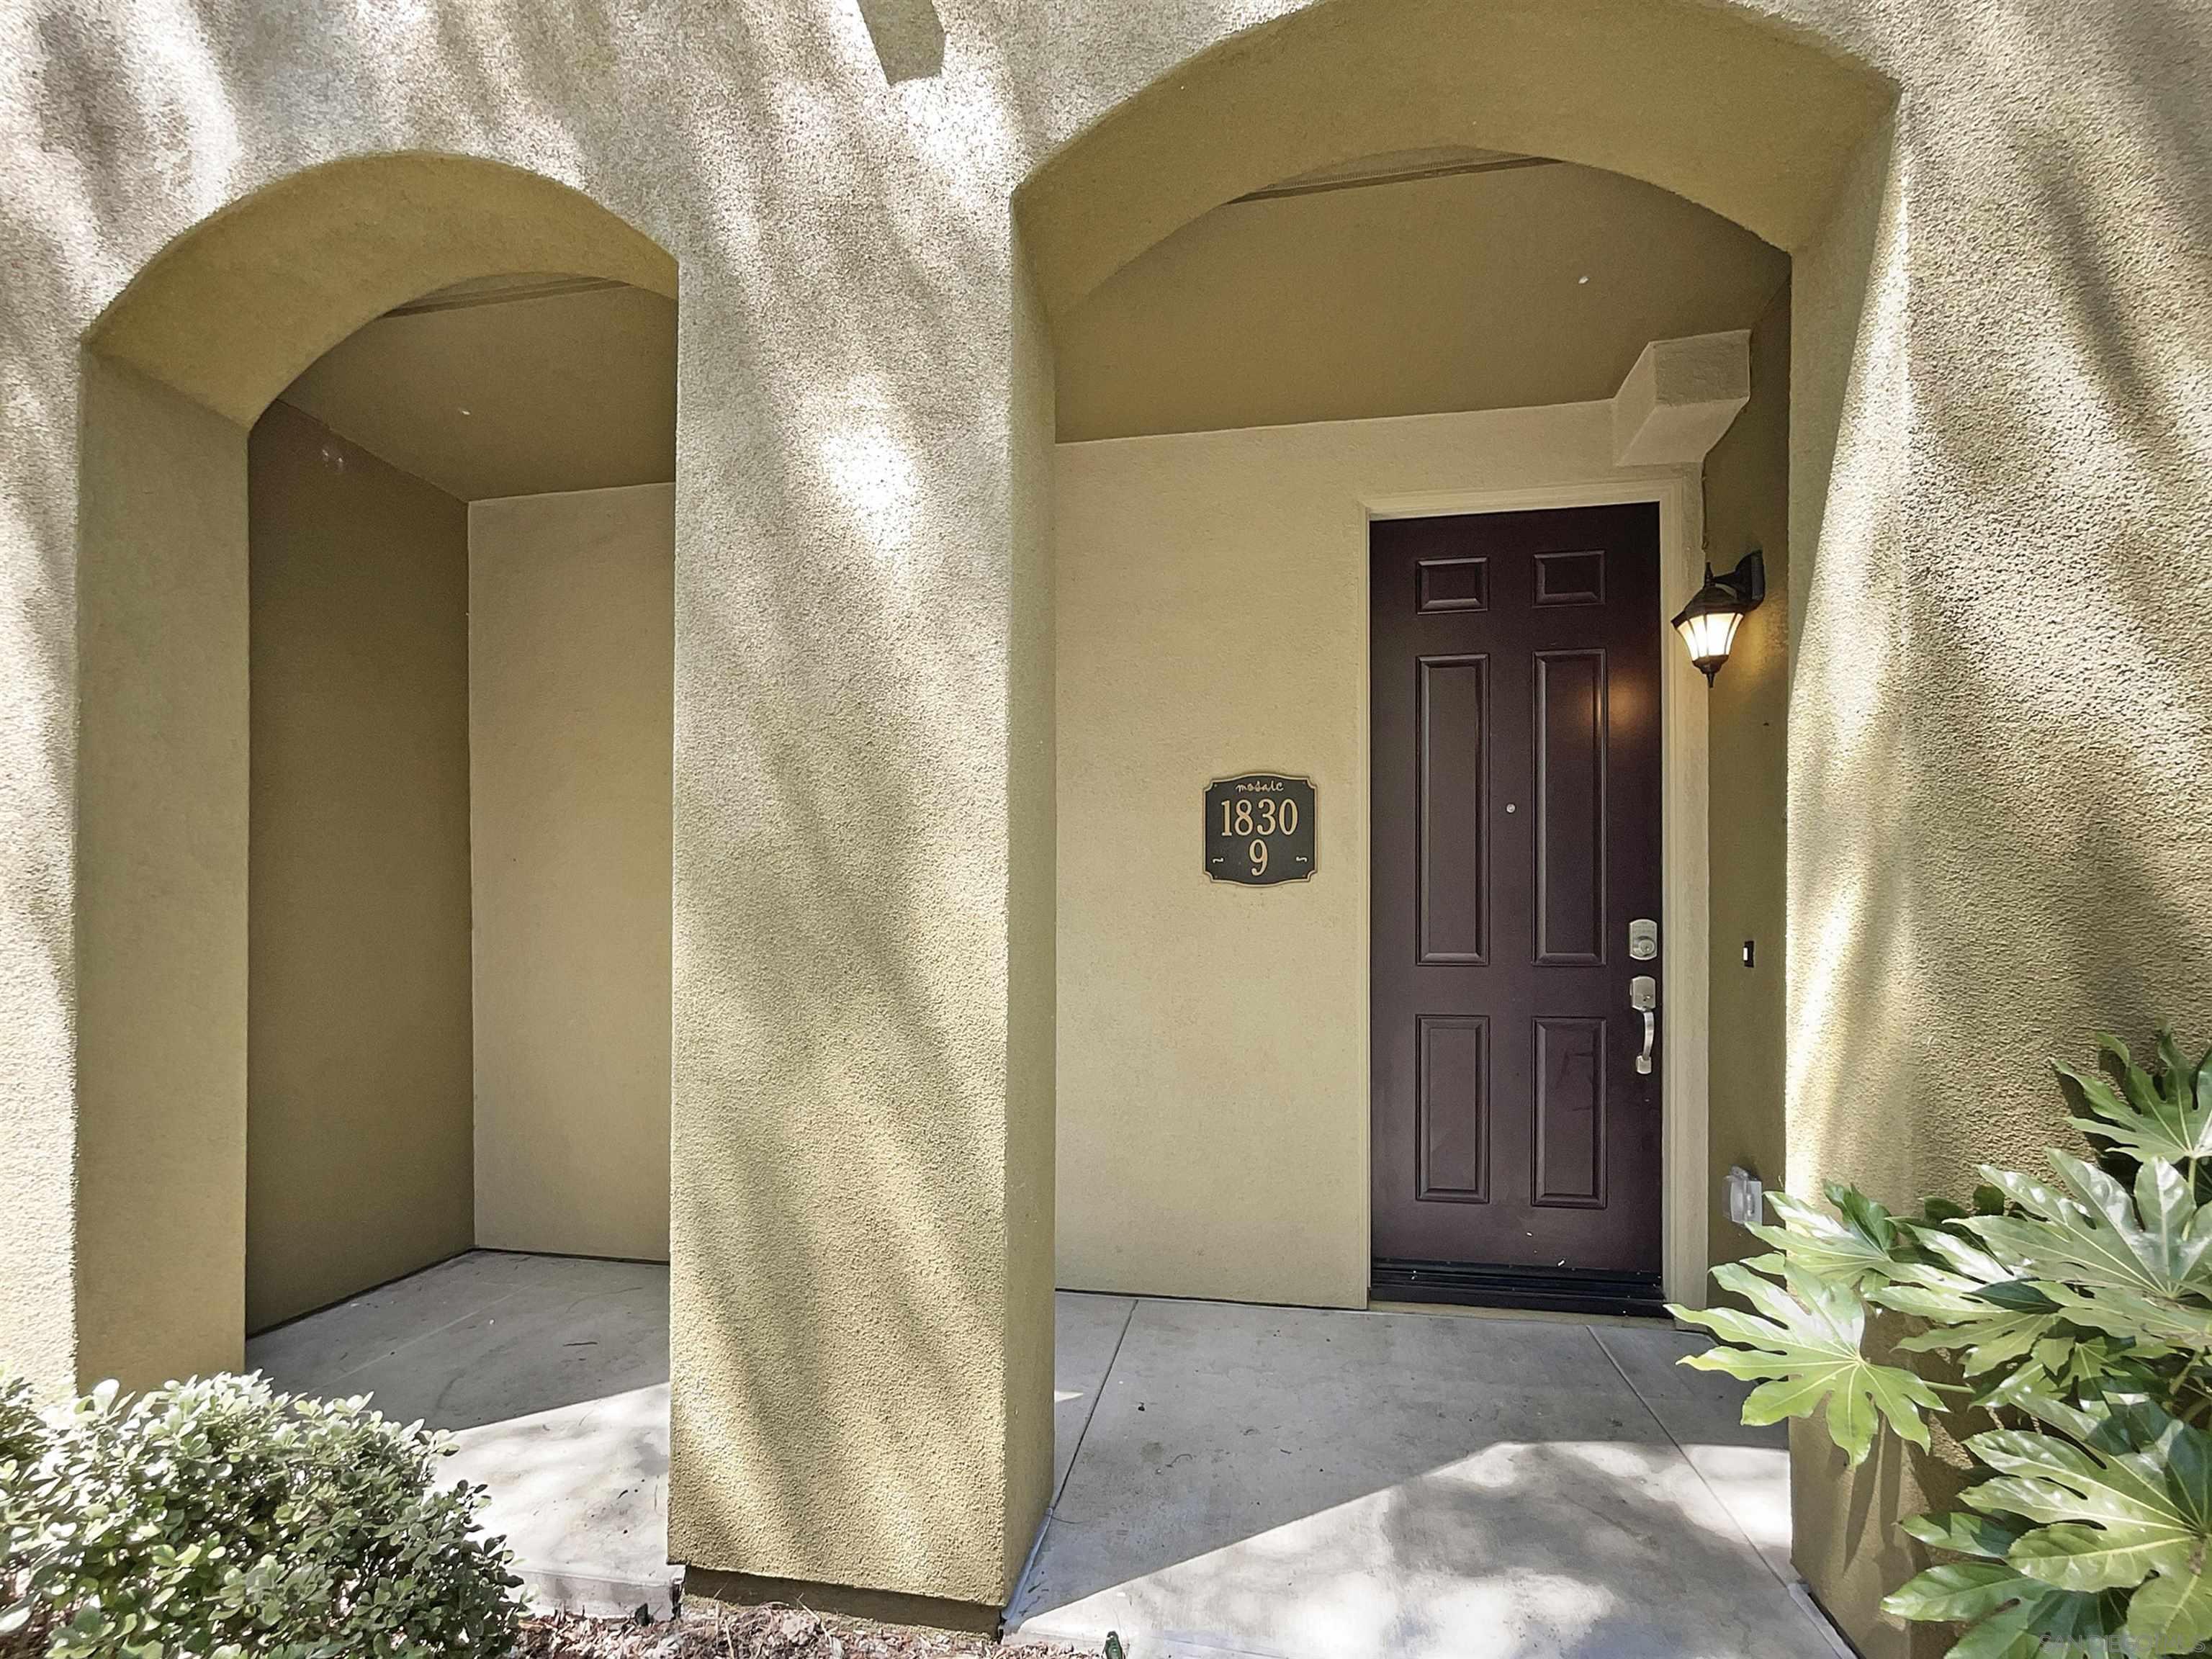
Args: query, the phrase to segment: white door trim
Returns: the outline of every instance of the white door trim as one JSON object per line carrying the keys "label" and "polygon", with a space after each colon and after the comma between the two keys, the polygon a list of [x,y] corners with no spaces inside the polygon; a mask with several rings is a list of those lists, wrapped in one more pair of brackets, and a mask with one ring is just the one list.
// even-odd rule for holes
{"label": "white door trim", "polygon": [[[1669,1299],[1692,1308],[1705,1304],[1707,1279],[1710,916],[1708,688],[1673,634],[1668,620],[1702,582],[1704,531],[1698,467],[1688,466],[1665,472],[1528,488],[1425,492],[1362,498],[1366,520],[1653,501],[1660,508],[1661,608],[1652,624],[1662,635],[1662,932],[1660,978],[1662,1185],[1662,1281]],[[1363,750],[1371,741],[1371,728],[1362,723]]]}

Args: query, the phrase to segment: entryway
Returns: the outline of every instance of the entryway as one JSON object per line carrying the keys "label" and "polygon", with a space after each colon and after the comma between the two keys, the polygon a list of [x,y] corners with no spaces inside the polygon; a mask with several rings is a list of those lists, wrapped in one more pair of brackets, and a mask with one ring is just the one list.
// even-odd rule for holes
{"label": "entryway", "polygon": [[1372,1279],[1377,1297],[1613,1312],[1656,1311],[1662,1300],[1662,1150],[1657,991],[1662,933],[1660,510],[1641,504],[1379,520],[1370,526]]}

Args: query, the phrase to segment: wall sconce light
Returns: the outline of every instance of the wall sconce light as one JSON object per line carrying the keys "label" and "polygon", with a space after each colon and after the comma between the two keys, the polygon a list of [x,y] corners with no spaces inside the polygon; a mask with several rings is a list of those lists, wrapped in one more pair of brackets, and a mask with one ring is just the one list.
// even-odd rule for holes
{"label": "wall sconce light", "polygon": [[1691,653],[1693,664],[1711,683],[1728,658],[1742,617],[1764,602],[1765,580],[1762,550],[1754,548],[1726,575],[1716,577],[1710,563],[1705,566],[1705,582],[1673,621]]}

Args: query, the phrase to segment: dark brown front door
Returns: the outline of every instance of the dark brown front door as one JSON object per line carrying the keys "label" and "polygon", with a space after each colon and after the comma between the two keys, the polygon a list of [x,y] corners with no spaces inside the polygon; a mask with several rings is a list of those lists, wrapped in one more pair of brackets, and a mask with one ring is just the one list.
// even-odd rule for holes
{"label": "dark brown front door", "polygon": [[1658,509],[1632,506],[1377,521],[1370,526],[1372,723],[1371,1014],[1374,1249],[1378,1295],[1457,1285],[1466,1300],[1524,1301],[1514,1285],[1650,1280],[1661,1267],[1660,1068],[1639,1073],[1644,1019],[1631,1007],[1632,977],[1659,975],[1658,960],[1631,960],[1630,922],[1661,917]]}

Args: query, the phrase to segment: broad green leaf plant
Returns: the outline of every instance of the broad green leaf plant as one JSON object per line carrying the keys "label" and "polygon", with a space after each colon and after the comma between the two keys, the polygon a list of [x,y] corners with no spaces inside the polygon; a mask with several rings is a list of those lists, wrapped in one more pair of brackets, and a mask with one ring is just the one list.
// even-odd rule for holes
{"label": "broad green leaf plant", "polygon": [[[2191,1064],[2164,1031],[2147,1066],[2114,1037],[2102,1040],[2099,1071],[2053,1068],[2090,1157],[2050,1152],[2051,1181],[1987,1165],[1969,1205],[1931,1199],[1913,1218],[1893,1214],[1853,1188],[1831,1184],[1828,1209],[1774,1194],[1775,1224],[1752,1228],[1773,1252],[1715,1272],[1751,1309],[1672,1310],[1723,1340],[1683,1363],[1757,1382],[1742,1410],[1747,1424],[1815,1416],[1856,1466],[1885,1431],[1927,1448],[1929,1415],[1969,1407],[1993,1425],[1962,1441],[1975,1466],[1960,1510],[1906,1520],[1909,1534],[1947,1557],[1892,1593],[1884,1608],[1907,1620],[1965,1624],[1949,1659],[2148,1659],[2148,1656],[2212,1654],[2212,1052]],[[1865,1328],[1876,1310],[1893,1316],[1895,1364],[1869,1357]]]}

